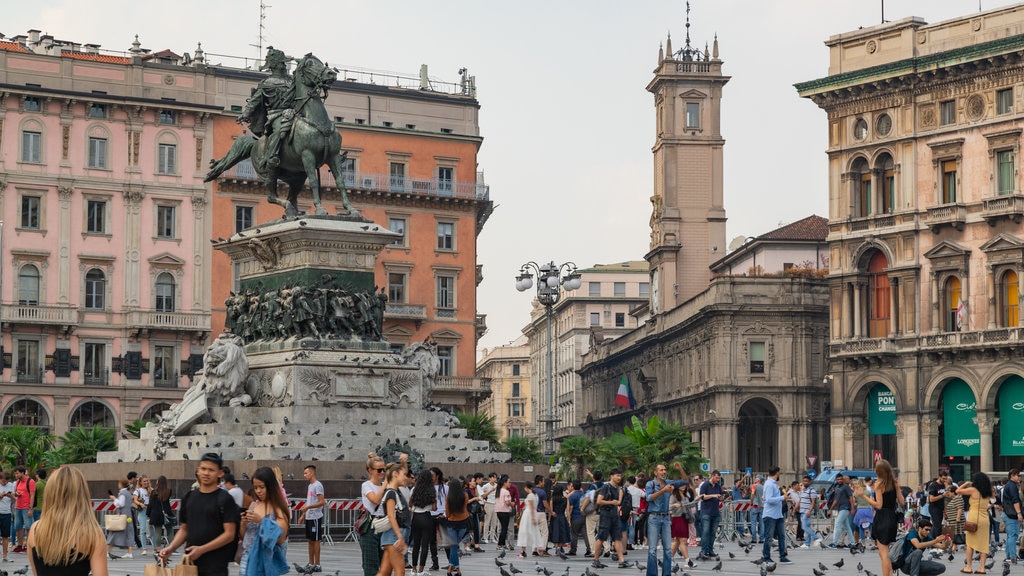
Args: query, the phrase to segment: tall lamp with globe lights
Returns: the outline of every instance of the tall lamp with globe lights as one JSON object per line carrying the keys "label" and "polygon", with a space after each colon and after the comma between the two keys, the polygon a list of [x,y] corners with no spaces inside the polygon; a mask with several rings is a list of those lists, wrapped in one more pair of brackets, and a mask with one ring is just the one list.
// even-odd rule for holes
{"label": "tall lamp with globe lights", "polygon": [[552,261],[542,265],[531,261],[521,265],[519,274],[516,278],[516,289],[521,292],[528,290],[534,286],[533,276],[537,276],[536,298],[545,307],[547,340],[547,385],[546,392],[547,404],[546,413],[541,420],[545,423],[545,435],[544,454],[549,457],[554,454],[554,401],[552,311],[553,307],[560,299],[562,290],[573,291],[581,287],[582,282],[575,263],[568,262],[557,265]]}

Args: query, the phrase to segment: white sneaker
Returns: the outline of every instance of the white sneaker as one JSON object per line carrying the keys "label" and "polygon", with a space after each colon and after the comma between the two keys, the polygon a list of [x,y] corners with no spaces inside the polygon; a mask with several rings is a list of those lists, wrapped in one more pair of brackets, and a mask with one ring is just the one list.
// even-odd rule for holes
{"label": "white sneaker", "polygon": [[141,556],[146,556],[147,554],[147,550],[143,549],[141,552]]}
{"label": "white sneaker", "polygon": [[133,554],[132,553],[128,553],[120,557],[123,559],[131,559],[133,558]]}
{"label": "white sneaker", "polygon": [[804,550],[809,549],[809,546],[805,543],[798,547],[798,549],[802,549]]}

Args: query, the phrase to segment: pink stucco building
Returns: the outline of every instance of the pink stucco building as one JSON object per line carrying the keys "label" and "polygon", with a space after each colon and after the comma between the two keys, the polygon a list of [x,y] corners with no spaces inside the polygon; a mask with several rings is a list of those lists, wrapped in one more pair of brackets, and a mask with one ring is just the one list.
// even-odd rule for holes
{"label": "pink stucco building", "polygon": [[32,32],[0,43],[0,196],[3,258],[0,264],[0,322],[2,326],[2,371],[0,375],[0,417],[3,425],[24,424],[39,426],[59,435],[71,428],[96,424],[115,428],[160,410],[180,397],[209,339],[211,235],[208,191],[201,178],[210,156],[211,116],[222,110],[213,104],[213,77],[204,66],[183,66],[180,57],[168,51],[152,54],[135,44],[124,58],[100,54],[95,46],[81,46]]}

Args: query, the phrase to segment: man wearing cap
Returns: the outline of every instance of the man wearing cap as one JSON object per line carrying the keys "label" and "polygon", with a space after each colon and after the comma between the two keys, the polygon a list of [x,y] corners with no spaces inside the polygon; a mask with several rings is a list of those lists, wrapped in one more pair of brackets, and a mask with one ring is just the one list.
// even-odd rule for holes
{"label": "man wearing cap", "polygon": [[271,70],[271,75],[263,80],[254,88],[238,121],[248,123],[250,131],[257,136],[267,135],[266,148],[267,163],[272,169],[280,165],[280,150],[282,137],[289,132],[294,118],[293,104],[294,100],[294,90],[293,81],[287,70],[288,57],[283,52],[270,46],[264,63],[259,70]]}
{"label": "man wearing cap", "polygon": [[645,497],[647,501],[647,531],[648,553],[646,576],[657,576],[657,571],[658,564],[656,550],[660,541],[662,548],[662,576],[670,576],[672,569],[671,523],[669,514],[670,494],[674,488],[689,484],[686,472],[679,461],[672,463],[682,476],[680,480],[667,480],[667,467],[663,464],[658,464],[654,471],[654,478],[645,484]]}
{"label": "man wearing cap", "polygon": [[755,543],[764,539],[764,532],[762,524],[762,520],[764,501],[764,475],[757,475],[752,484],[750,490],[751,507],[749,513],[750,525],[751,543]]}
{"label": "man wearing cap", "polygon": [[228,576],[228,565],[234,558],[236,547],[236,533],[240,518],[240,510],[229,492],[220,488],[223,462],[219,455],[207,452],[201,458],[197,468],[196,476],[199,484],[198,489],[190,491],[182,498],[179,513],[179,528],[173,540],[158,552],[164,562],[180,545],[185,544],[183,563],[187,557],[196,565],[199,576]]}

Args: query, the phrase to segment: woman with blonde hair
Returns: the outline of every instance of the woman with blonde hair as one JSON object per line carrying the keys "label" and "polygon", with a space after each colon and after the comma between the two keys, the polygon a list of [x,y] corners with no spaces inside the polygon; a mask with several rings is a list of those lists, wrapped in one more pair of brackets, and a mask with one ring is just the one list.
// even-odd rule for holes
{"label": "woman with blonde hair", "polygon": [[108,572],[105,540],[91,505],[89,492],[84,476],[77,468],[63,467],[55,471],[49,478],[44,496],[44,507],[40,520],[34,523],[27,537],[28,557],[34,576],[43,576],[58,573],[64,576],[86,576],[91,572],[92,576],[107,576]]}
{"label": "woman with blonde hair", "polygon": [[[109,497],[115,507],[113,513],[126,515],[128,521],[126,529],[119,531],[110,531],[107,535],[108,552],[112,559],[122,558],[133,559],[132,549],[134,542],[134,530],[131,524],[133,497],[129,487],[130,483],[127,478],[120,478],[118,482],[119,491],[117,495],[110,493]],[[113,547],[127,548],[127,553],[123,556],[117,556],[113,554]]]}
{"label": "woman with blonde hair", "polygon": [[855,495],[864,496],[870,505],[877,509],[872,530],[872,534],[876,543],[881,562],[881,574],[886,575],[893,573],[889,552],[889,545],[895,541],[898,527],[896,512],[897,505],[903,506],[905,501],[898,482],[888,461],[883,459],[876,463],[875,470],[877,478],[874,495],[870,496],[865,493],[863,488],[858,485],[855,489]]}
{"label": "woman with blonde hair", "polygon": [[[383,495],[387,487],[385,481],[385,465],[382,458],[371,451],[366,462],[366,467],[369,477],[361,486],[361,505],[374,519],[385,515],[385,507],[381,506]],[[374,576],[380,570],[382,557],[381,541],[380,536],[371,528],[367,533],[360,536],[359,541],[361,552],[361,564],[364,576]]]}

